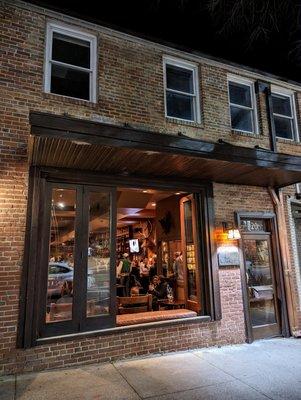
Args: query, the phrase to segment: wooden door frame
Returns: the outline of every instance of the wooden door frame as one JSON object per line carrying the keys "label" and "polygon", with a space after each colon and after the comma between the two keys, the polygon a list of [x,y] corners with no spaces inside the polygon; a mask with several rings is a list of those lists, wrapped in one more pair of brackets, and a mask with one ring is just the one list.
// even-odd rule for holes
{"label": "wooden door frame", "polygon": [[[271,251],[274,263],[274,271],[276,283],[275,294],[278,303],[280,331],[283,337],[290,337],[286,300],[283,271],[281,259],[279,240],[279,235],[276,216],[274,212],[253,212],[237,211],[235,214],[236,227],[239,229],[241,225],[241,220],[246,218],[255,219],[262,219],[266,221],[267,225],[267,232],[262,232],[262,236],[265,233],[270,233],[271,247]],[[249,301],[245,270],[245,260],[242,239],[244,233],[242,233],[239,242],[239,247],[241,263],[241,277],[243,301],[246,336],[246,341],[251,344],[255,339],[252,330],[252,325],[250,320]],[[245,233],[249,235],[253,233]]]}
{"label": "wooden door frame", "polygon": [[[200,250],[200,242],[198,232],[199,222],[198,209],[197,204],[199,201],[199,197],[194,194],[190,194],[180,199],[180,210],[181,232],[181,238],[183,251],[184,273],[184,282],[185,300],[187,308],[197,312],[201,312],[204,308],[204,304],[202,304],[202,292],[201,288],[203,287],[201,268],[203,268]],[[187,265],[186,248],[185,216],[184,213],[184,203],[191,201],[192,223],[192,228],[193,242],[195,249],[196,283],[196,293],[197,301],[189,300],[188,295]]]}

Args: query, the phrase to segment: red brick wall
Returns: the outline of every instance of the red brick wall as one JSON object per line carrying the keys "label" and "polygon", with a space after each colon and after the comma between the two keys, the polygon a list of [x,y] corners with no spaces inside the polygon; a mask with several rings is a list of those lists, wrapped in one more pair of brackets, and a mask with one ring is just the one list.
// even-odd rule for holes
{"label": "red brick wall", "polygon": [[[0,371],[7,373],[24,370],[36,370],[80,363],[107,360],[133,355],[219,344],[244,342],[245,337],[239,268],[220,269],[220,280],[223,318],[221,322],[177,325],[173,327],[142,330],[39,346],[28,350],[16,350],[16,335],[18,316],[18,303],[25,231],[28,173],[28,143],[30,128],[28,118],[30,110],[62,114],[89,119],[105,118],[110,121],[127,122],[135,126],[171,134],[184,133],[190,136],[215,141],[221,138],[233,143],[252,147],[257,144],[264,147],[269,147],[267,121],[265,113],[265,102],[262,94],[258,97],[260,136],[231,132],[230,125],[227,94],[227,72],[234,73],[234,68],[198,61],[202,112],[202,122],[198,124],[179,122],[164,117],[164,102],[162,56],[174,52],[154,45],[121,36],[100,28],[21,3],[0,0],[0,173],[0,353],[2,357]],[[99,56],[98,71],[99,96],[96,104],[43,93],[43,70],[46,22],[49,18],[77,25],[97,35]],[[220,227],[222,220],[231,221],[235,210],[260,211],[273,209],[266,189],[215,184],[216,228]],[[281,151],[301,154],[301,147],[281,141]],[[248,76],[247,71],[241,71],[242,76]]]}

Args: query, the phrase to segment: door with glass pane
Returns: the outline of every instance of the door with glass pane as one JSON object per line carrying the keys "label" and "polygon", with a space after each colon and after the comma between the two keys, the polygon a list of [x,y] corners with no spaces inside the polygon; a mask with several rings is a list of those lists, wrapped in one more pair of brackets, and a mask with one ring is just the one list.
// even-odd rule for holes
{"label": "door with glass pane", "polygon": [[245,263],[245,270],[247,286],[247,292],[249,308],[249,317],[251,325],[253,338],[256,339],[280,335],[280,326],[278,305],[276,289],[275,269],[271,244],[270,235],[268,234],[255,234],[243,235],[243,247]]}
{"label": "door with glass pane", "polygon": [[83,241],[84,245],[83,252],[83,280],[84,284],[83,291],[83,303],[84,305],[82,323],[82,329],[86,330],[103,328],[113,326],[115,322],[116,309],[114,291],[116,275],[115,260],[116,221],[115,200],[115,191],[104,188],[84,186],[83,209],[84,219],[83,223],[84,227]]}
{"label": "door with glass pane", "polygon": [[109,189],[54,183],[47,183],[41,207],[42,225],[39,252],[40,278],[39,297],[39,336],[47,336],[57,334],[77,332],[82,330],[99,329],[115,325],[115,307],[111,289],[114,284],[114,256],[111,252],[111,248],[115,248],[114,243],[115,234],[112,208],[115,201],[114,191]]}
{"label": "door with glass pane", "polygon": [[201,299],[201,289],[199,266],[200,261],[199,252],[199,236],[200,232],[198,226],[197,200],[194,195],[189,195],[181,199],[180,204],[181,226],[181,234],[184,269],[184,282],[186,302],[186,306],[187,308],[200,313],[201,309],[200,299]]}

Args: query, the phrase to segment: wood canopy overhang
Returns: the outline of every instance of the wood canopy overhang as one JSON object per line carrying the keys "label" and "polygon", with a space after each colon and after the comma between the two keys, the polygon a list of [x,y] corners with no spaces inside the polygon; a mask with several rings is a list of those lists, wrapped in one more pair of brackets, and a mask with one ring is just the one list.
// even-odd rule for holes
{"label": "wood canopy overhang", "polygon": [[222,142],[217,143],[180,136],[159,133],[136,129],[126,126],[120,126],[57,115],[35,112],[30,113],[31,135],[29,156],[31,165],[43,167],[66,168],[76,170],[98,172],[105,175],[143,177],[157,179],[177,179],[194,182],[213,182],[278,188],[301,182],[301,157],[278,153],[258,148],[250,148],[233,145]]}

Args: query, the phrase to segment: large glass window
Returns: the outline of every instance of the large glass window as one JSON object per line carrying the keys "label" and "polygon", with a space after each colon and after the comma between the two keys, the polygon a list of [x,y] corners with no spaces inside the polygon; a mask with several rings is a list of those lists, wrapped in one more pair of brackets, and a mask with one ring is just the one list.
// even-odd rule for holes
{"label": "large glass window", "polygon": [[36,327],[31,334],[30,343],[39,338],[110,328],[117,326],[125,326],[206,315],[207,310],[204,297],[208,290],[203,287],[205,271],[200,259],[205,252],[206,243],[200,243],[201,238],[207,237],[200,213],[201,202],[205,201],[205,190],[195,194],[173,190],[118,187],[102,187],[82,184],[60,183],[44,181],[39,202],[39,226],[33,246],[36,246],[33,261],[34,274],[37,278],[34,284],[32,300],[36,301],[33,321]]}
{"label": "large glass window", "polygon": [[49,24],[48,28],[47,37],[45,80],[45,90],[48,92],[75,98],[92,101],[96,101],[95,91],[96,85],[96,38],[92,35],[76,31],[66,27]]}
{"label": "large glass window", "polygon": [[274,119],[275,131],[277,137],[282,138],[294,140],[296,136],[295,131],[294,110],[292,98],[290,95],[284,95],[276,93],[272,93],[273,115]]}
{"label": "large glass window", "polygon": [[164,64],[165,72],[165,86],[166,108],[166,116],[183,120],[199,122],[199,109],[198,86],[198,80],[197,67],[191,64],[186,63],[169,59],[166,59]]}
{"label": "large glass window", "polygon": [[231,125],[232,129],[240,131],[248,132],[253,133],[257,133],[257,126],[255,104],[255,97],[254,93],[253,84],[246,83],[237,81],[233,81],[229,80],[228,84],[229,90],[229,99],[230,107]]}

